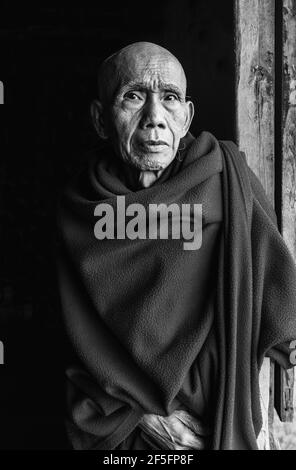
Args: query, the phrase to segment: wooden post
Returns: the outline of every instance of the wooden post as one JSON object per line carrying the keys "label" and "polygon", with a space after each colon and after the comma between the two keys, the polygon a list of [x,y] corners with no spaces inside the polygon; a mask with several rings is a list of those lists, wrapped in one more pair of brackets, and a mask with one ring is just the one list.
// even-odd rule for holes
{"label": "wooden post", "polygon": [[[275,33],[275,7],[274,0],[236,0],[235,4],[236,30],[236,120],[237,142],[241,150],[245,152],[248,163],[260,180],[270,200],[274,204],[275,171],[274,166],[274,43]],[[270,449],[269,433],[272,422],[269,410],[273,408],[273,389],[270,385],[270,359],[265,358],[259,377],[263,423],[262,429],[258,439],[258,445],[260,449]]]}
{"label": "wooden post", "polygon": [[[270,200],[274,204],[275,200],[283,236],[296,261],[296,0],[235,0],[236,16],[236,94],[237,104],[236,108],[237,142],[246,155],[250,166],[259,178]],[[269,408],[269,428],[272,427],[274,403],[281,421],[291,421],[293,417],[293,388],[294,376],[293,369],[285,371],[272,363],[268,375],[266,360],[260,375],[260,387],[263,400],[262,405],[263,409]],[[269,403],[266,403],[266,391],[270,382]],[[277,23],[277,44],[275,44],[275,27]],[[275,74],[275,66],[280,73]],[[280,15],[280,24],[276,21]],[[280,192],[280,203],[277,199]]]}
{"label": "wooden post", "polygon": [[[296,0],[283,0],[283,12],[282,51],[283,49],[282,86],[283,93],[282,100],[282,234],[295,260],[296,260]],[[281,415],[283,421],[293,421],[293,399],[294,369],[289,370],[282,372],[279,378],[279,386],[282,385],[282,391],[277,408]]]}
{"label": "wooden post", "polygon": [[271,202],[274,202],[274,35],[274,0],[236,0],[236,118],[237,140],[241,150],[246,154],[248,163],[260,180]]}
{"label": "wooden post", "polygon": [[283,166],[282,203],[282,231],[288,247],[296,260],[296,0],[284,0],[283,23],[283,51],[284,55],[283,74],[283,109],[282,116],[283,138]]}

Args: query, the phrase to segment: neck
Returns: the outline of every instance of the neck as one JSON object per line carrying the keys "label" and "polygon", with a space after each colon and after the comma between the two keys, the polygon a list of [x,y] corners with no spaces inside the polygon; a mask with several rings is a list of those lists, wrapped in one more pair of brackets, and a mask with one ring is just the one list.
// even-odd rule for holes
{"label": "neck", "polygon": [[163,172],[164,171],[162,168],[161,170],[153,171],[140,171],[138,180],[141,186],[144,188],[150,187],[160,176]]}

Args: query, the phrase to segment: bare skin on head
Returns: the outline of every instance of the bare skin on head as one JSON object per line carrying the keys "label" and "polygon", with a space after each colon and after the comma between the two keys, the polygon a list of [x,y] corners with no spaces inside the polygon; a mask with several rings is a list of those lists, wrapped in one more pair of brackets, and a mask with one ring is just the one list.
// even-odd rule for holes
{"label": "bare skin on head", "polygon": [[124,162],[138,171],[138,177],[143,187],[148,187],[155,181],[176,156],[181,138],[185,136],[189,129],[194,113],[193,103],[186,100],[186,78],[182,65],[169,51],[157,45],[146,42],[139,42],[127,46],[104,61],[99,72],[99,100],[93,101],[91,109],[94,125],[101,138],[110,140],[116,153]]}

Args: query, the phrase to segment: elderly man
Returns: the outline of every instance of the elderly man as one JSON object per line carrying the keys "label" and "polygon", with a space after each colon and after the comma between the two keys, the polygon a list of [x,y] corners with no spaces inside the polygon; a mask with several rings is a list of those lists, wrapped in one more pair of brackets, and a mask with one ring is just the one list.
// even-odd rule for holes
{"label": "elderly man", "polygon": [[[257,179],[234,144],[220,142],[207,131],[194,138],[189,131],[194,111],[193,103],[186,99],[186,77],[181,64],[170,52],[154,44],[142,42],[130,45],[106,59],[99,70],[99,94],[91,109],[94,125],[104,143],[65,192],[61,201],[58,220],[61,236],[59,263],[60,290],[65,327],[75,351],[73,362],[67,369],[68,403],[67,427],[72,446],[79,449],[258,449],[257,438],[262,425],[258,376],[264,357],[268,355],[287,368],[292,367],[290,343],[296,336],[296,270],[292,259],[277,229],[275,216]],[[155,219],[151,227],[150,210],[161,207],[171,213],[171,226],[163,229],[163,215]],[[184,240],[193,230],[200,232],[200,244],[185,248]],[[197,224],[199,213],[203,224]],[[189,209],[185,215],[179,208]]]}

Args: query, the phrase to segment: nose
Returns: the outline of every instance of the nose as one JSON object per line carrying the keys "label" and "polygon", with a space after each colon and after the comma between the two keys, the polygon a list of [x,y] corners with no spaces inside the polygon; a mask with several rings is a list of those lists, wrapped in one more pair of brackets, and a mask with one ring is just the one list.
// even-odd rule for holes
{"label": "nose", "polygon": [[143,129],[151,129],[155,128],[166,129],[166,122],[164,118],[164,111],[162,106],[157,97],[153,97],[146,101],[144,108],[140,125]]}

